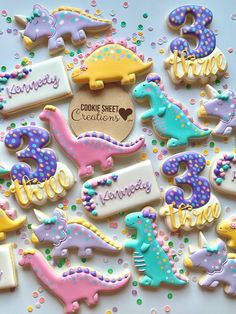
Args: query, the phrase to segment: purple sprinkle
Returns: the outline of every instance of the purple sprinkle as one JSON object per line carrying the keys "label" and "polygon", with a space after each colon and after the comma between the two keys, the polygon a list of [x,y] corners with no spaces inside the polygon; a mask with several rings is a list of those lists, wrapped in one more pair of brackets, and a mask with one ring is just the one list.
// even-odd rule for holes
{"label": "purple sprinkle", "polygon": [[81,273],[82,271],[81,267],[78,267],[77,269],[77,273]]}
{"label": "purple sprinkle", "polygon": [[103,281],[104,277],[101,275],[97,278],[102,281]]}
{"label": "purple sprinkle", "polygon": [[86,274],[90,273],[89,269],[87,268],[86,268],[84,269],[84,273],[88,273]]}
{"label": "purple sprinkle", "polygon": [[68,273],[67,272],[63,272],[62,276],[64,277],[68,276]]}

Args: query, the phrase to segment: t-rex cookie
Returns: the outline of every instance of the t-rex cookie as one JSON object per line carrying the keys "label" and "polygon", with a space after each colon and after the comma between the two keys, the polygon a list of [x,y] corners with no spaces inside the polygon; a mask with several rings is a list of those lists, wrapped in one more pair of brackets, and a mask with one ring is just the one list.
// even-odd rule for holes
{"label": "t-rex cookie", "polygon": [[17,274],[16,272],[15,261],[13,253],[13,244],[2,244],[4,245],[0,245],[0,290],[11,289],[17,287],[18,283]]}
{"label": "t-rex cookie", "polygon": [[[210,183],[207,178],[199,175],[204,169],[206,165],[206,161],[203,155],[195,152],[182,152],[169,157],[163,163],[161,169],[164,175],[170,178],[174,178],[175,185],[167,190],[164,197],[165,201],[164,205],[159,209],[159,214],[165,218],[165,221],[170,230],[175,231],[182,229],[188,231],[194,228],[201,229],[209,225],[219,218],[221,211],[221,207],[219,201],[211,192],[211,188]],[[189,187],[191,191],[191,196],[186,197],[182,187]],[[179,174],[179,170],[182,163],[187,167],[183,174]]]}
{"label": "t-rex cookie", "polygon": [[137,236],[136,240],[127,240],[124,245],[126,249],[130,249],[134,251],[134,263],[138,270],[143,276],[139,281],[142,286],[157,287],[162,283],[179,286],[187,284],[188,280],[182,275],[178,273],[171,258],[171,256],[168,252],[168,247],[163,247],[162,241],[157,238],[156,224],[157,212],[152,207],[146,207],[140,212],[128,214],[125,219],[125,223],[128,228],[135,228],[137,231]]}
{"label": "t-rex cookie", "polygon": [[206,93],[210,100],[202,99],[200,107],[198,114],[200,118],[206,118],[211,117],[221,120],[212,132],[213,135],[227,137],[231,135],[236,129],[236,97],[234,92],[230,90],[226,90],[222,92],[217,91],[211,85],[206,85]]}
{"label": "t-rex cookie", "polygon": [[0,114],[7,116],[22,111],[35,108],[40,105],[63,99],[72,95],[72,92],[68,76],[63,59],[63,57],[56,57],[42,62],[27,66],[22,69],[22,76],[17,75],[17,71],[13,71],[12,73],[7,75],[7,80],[4,81],[0,80],[0,90],[1,94],[0,99]]}
{"label": "t-rex cookie", "polygon": [[58,298],[60,302],[64,304],[64,314],[73,314],[78,312],[79,308],[79,301],[84,300],[89,305],[94,305],[98,302],[99,292],[104,292],[111,293],[124,287],[128,282],[130,278],[130,273],[127,271],[125,275],[121,275],[117,278],[107,278],[96,271],[85,267],[73,267],[69,269],[61,274],[57,274],[44,258],[42,254],[38,251],[33,249],[25,250],[19,262],[20,267],[29,265],[36,276],[45,288]]}
{"label": "t-rex cookie", "polygon": [[189,246],[189,253],[184,262],[186,267],[192,267],[199,268],[204,271],[204,274],[200,277],[199,282],[199,286],[206,288],[213,288],[217,287],[221,283],[224,287],[224,292],[232,296],[236,296],[236,282],[235,278],[236,260],[235,254],[227,254],[226,244],[221,239],[217,239],[213,244],[209,244],[201,232],[200,231],[199,240],[199,244],[200,248],[195,249]]}
{"label": "t-rex cookie", "polygon": [[236,154],[230,153],[224,153],[219,156],[213,161],[210,172],[210,180],[213,187],[219,192],[225,194],[229,194],[235,196],[236,196]]}
{"label": "t-rex cookie", "polygon": [[228,239],[227,244],[230,248],[236,249],[236,216],[232,216],[227,219],[222,220],[217,226],[216,230],[219,235],[223,237]]}
{"label": "t-rex cookie", "polygon": [[143,102],[148,99],[150,102],[151,109],[144,112],[141,116],[142,122],[152,119],[154,129],[161,138],[168,139],[167,146],[170,149],[174,149],[188,145],[189,139],[202,139],[208,137],[212,130],[201,127],[197,122],[196,123],[189,114],[186,108],[180,103],[172,98],[169,98],[167,94],[164,90],[164,87],[161,83],[160,77],[156,73],[152,73],[147,76],[146,80],[135,87],[133,93],[134,98],[139,102]]}
{"label": "t-rex cookie", "polygon": [[[218,76],[222,76],[225,72],[227,67],[227,62],[225,56],[216,45],[216,36],[213,31],[206,27],[212,23],[213,15],[211,11],[204,6],[194,5],[184,5],[177,8],[170,13],[168,17],[168,25],[172,28],[179,31],[180,29],[181,36],[174,39],[170,44],[170,56],[165,61],[165,66],[173,82],[177,84],[183,81],[189,83],[201,82],[203,85],[210,81],[215,81]],[[185,37],[197,40],[197,46],[193,49]],[[189,15],[192,19],[192,25],[185,26]]]}
{"label": "t-rex cookie", "polygon": [[49,243],[53,245],[52,256],[55,265],[58,259],[67,257],[69,249],[78,248],[78,257],[91,257],[93,254],[93,249],[101,250],[109,252],[118,252],[123,247],[107,237],[95,226],[88,221],[82,218],[76,218],[68,219],[65,212],[57,207],[53,213],[53,217],[50,217],[38,210],[34,210],[36,217],[41,224],[37,226],[32,226],[33,233],[32,234],[32,241],[34,244],[43,243]]}
{"label": "t-rex cookie", "polygon": [[21,31],[23,41],[27,49],[30,50],[43,41],[48,41],[48,47],[50,55],[65,50],[64,38],[71,34],[71,41],[74,46],[81,45],[86,39],[86,33],[95,33],[106,30],[111,27],[111,21],[95,17],[95,16],[84,11],[78,8],[74,8],[65,6],[62,6],[52,11],[51,13],[43,6],[36,4],[33,8],[33,14],[29,16],[17,15],[15,16],[15,20],[21,25],[25,26],[25,30]]}
{"label": "t-rex cookie", "polygon": [[26,216],[23,216],[19,218],[16,218],[16,211],[11,209],[9,209],[9,204],[6,200],[2,199],[0,199],[0,240],[4,240],[6,237],[6,233],[17,230],[21,228],[25,225],[26,220]]}
{"label": "t-rex cookie", "polygon": [[151,162],[147,160],[115,172],[94,178],[87,181],[84,184],[81,191],[83,203],[85,210],[95,218],[101,219],[107,217],[117,214],[122,211],[127,211],[134,208],[140,207],[146,204],[149,204],[160,199],[160,191],[152,167]]}
{"label": "t-rex cookie", "polygon": [[72,74],[72,78],[75,83],[82,84],[89,83],[90,89],[95,90],[104,88],[104,83],[109,82],[121,82],[122,85],[134,84],[136,80],[136,76],[148,73],[152,69],[153,62],[148,60],[147,64],[143,62],[143,55],[136,55],[136,51],[135,44],[128,48],[127,42],[123,40],[116,43],[112,39],[108,39],[104,44],[96,44],[92,51],[85,60],[81,67],[75,69]]}
{"label": "t-rex cookie", "polygon": [[[10,171],[12,183],[9,189],[10,193],[14,194],[20,206],[26,208],[31,206],[32,204],[41,205],[45,204],[48,200],[55,201],[64,196],[73,185],[75,180],[71,170],[64,164],[60,162],[57,162],[56,156],[53,150],[45,147],[50,143],[50,135],[47,130],[36,126],[22,126],[12,130],[5,136],[5,144],[9,150],[19,151],[16,154],[20,162],[13,165]],[[24,161],[33,162],[37,165],[34,169]],[[28,142],[26,147],[22,149],[25,138]]]}
{"label": "t-rex cookie", "polygon": [[86,132],[77,137],[73,135],[68,127],[64,117],[60,110],[53,106],[46,106],[39,116],[41,120],[49,122],[51,132],[58,143],[66,153],[77,165],[80,169],[78,174],[82,177],[93,175],[93,165],[99,163],[103,171],[113,168],[113,161],[112,157],[115,155],[128,155],[137,151],[143,147],[145,139],[142,136],[134,142],[128,143],[121,143],[112,138],[108,135],[98,132]]}

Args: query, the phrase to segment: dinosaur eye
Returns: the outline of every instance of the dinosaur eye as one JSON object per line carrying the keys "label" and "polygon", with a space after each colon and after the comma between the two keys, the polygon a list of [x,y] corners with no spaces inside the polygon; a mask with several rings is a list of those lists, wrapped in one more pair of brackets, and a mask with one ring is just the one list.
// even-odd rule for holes
{"label": "dinosaur eye", "polygon": [[40,22],[38,20],[34,19],[32,23],[34,25],[36,25]]}

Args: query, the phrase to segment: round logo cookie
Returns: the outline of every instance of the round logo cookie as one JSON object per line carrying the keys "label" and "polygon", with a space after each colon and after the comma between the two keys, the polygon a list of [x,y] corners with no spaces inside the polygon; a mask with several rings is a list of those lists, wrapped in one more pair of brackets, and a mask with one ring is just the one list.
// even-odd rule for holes
{"label": "round logo cookie", "polygon": [[81,88],[74,96],[70,104],[69,117],[69,122],[74,132],[78,136],[82,133],[89,131],[97,131],[106,133],[120,141],[124,140],[128,136],[132,129],[134,124],[134,107],[131,98],[125,90],[117,86],[107,84],[106,89],[98,91],[92,91],[87,87]]}

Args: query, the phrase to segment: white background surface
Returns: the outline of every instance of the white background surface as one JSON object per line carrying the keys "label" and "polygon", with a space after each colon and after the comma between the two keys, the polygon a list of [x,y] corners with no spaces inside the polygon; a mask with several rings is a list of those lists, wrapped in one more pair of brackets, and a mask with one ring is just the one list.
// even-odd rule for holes
{"label": "white background surface", "polygon": [[[77,0],[57,1],[48,0],[39,2],[51,10],[61,5],[68,5],[88,9],[93,13],[99,8],[103,11],[102,17],[111,18],[110,14],[111,10],[115,11],[118,22],[113,26],[117,28],[117,32],[113,37],[119,39],[137,33],[137,25],[143,24],[145,41],[137,49],[147,57],[152,57],[155,64],[154,70],[161,75],[166,91],[172,96],[183,102],[189,109],[192,115],[196,117],[196,112],[199,106],[198,102],[194,105],[189,105],[189,98],[199,99],[200,88],[187,89],[183,87],[177,90],[171,82],[163,67],[163,59],[168,56],[168,43],[178,34],[169,31],[166,24],[166,16],[175,8],[186,3],[186,1],[162,0],[148,0],[144,1],[136,0],[129,0],[129,9],[124,9],[122,5],[123,1],[114,0],[110,1],[97,1],[97,8],[90,7],[90,1]],[[175,289],[171,286],[150,290],[137,287],[133,287],[131,283],[123,290],[112,296],[101,295],[98,305],[90,310],[85,303],[81,303],[80,313],[87,313],[102,314],[116,305],[120,314],[136,313],[149,314],[153,308],[160,314],[165,313],[164,306],[169,305],[173,314],[206,314],[211,313],[220,314],[225,313],[230,314],[235,313],[236,299],[230,298],[224,294],[222,287],[218,287],[213,291],[202,290],[193,280],[195,275],[191,272],[189,285],[183,288]],[[32,297],[32,292],[39,288],[39,284],[31,271],[25,270],[17,266],[19,281],[19,287],[13,292],[0,292],[0,313],[9,314],[20,314],[27,313],[27,306],[32,305],[35,313],[46,314],[44,313],[57,314],[63,313],[63,306],[51,295],[45,291],[41,294],[47,300],[39,310],[34,307],[38,300]],[[222,85],[227,84],[231,89],[236,89],[236,62],[235,51],[231,54],[227,52],[228,47],[236,49],[235,35],[236,21],[231,20],[231,15],[236,12],[236,0],[216,1],[212,0],[202,1],[191,1],[191,4],[199,4],[206,5],[214,13],[214,19],[210,29],[218,30],[217,45],[225,54],[228,61],[228,69],[230,76],[227,80],[222,80]],[[14,28],[13,24],[7,24],[4,17],[0,16],[0,28],[5,34],[0,35],[0,65],[6,65],[9,71],[28,53],[24,48],[20,36],[6,34],[7,27]],[[86,264],[105,272],[111,267],[116,274],[124,270],[127,263],[130,267],[133,281],[138,279],[138,274],[133,266],[131,253],[123,252],[118,256],[112,257],[108,255],[97,254]],[[152,163],[155,170],[159,171],[160,163],[156,155],[152,153],[153,146],[150,142],[157,137],[154,134],[150,136],[143,132],[139,117],[144,108],[136,103],[136,120],[134,129],[127,140],[134,139],[142,133],[146,134],[147,154]],[[20,14],[31,15],[34,2],[30,0],[0,0],[0,9],[7,9],[9,16]],[[0,120],[0,130],[5,132],[8,125],[14,121],[19,126],[23,118],[29,123],[36,120],[42,108],[25,112],[6,120]],[[117,241],[122,243],[126,238],[120,233],[124,226],[123,218],[115,217],[111,220],[119,222],[119,228],[115,230],[109,227],[109,222],[94,222],[106,235],[117,236]],[[225,211],[227,207],[231,208],[231,213],[235,213],[235,200],[216,193],[219,197],[222,205],[222,217],[230,215]],[[77,170],[75,166],[63,153],[53,139],[51,147],[55,149],[58,159],[70,166],[77,177]],[[17,161],[14,154],[10,154],[1,141],[0,146],[0,159],[11,165]],[[139,161],[141,154],[137,154],[131,158],[124,159],[116,158],[115,165],[116,170]],[[7,235],[7,241],[17,243],[19,249],[28,247],[23,231],[20,236],[15,234]],[[216,146],[220,148],[220,152],[232,151],[235,146],[235,139],[232,135],[227,144],[217,139],[214,139]],[[76,198],[80,197],[81,183],[79,179],[77,183],[68,195],[70,205],[75,204]],[[34,63],[49,58],[46,46],[41,46],[35,50]],[[17,207],[19,216],[27,212],[29,223],[37,222],[31,210],[25,211],[19,208],[13,196],[9,200],[12,207]],[[168,36],[168,42],[153,49],[149,46],[152,41],[156,42],[164,36]],[[208,144],[203,144],[194,151],[203,152],[204,148],[210,150],[207,159],[211,159],[215,154]],[[216,235],[213,226],[204,232],[208,239],[214,239]],[[193,231],[189,235],[191,245],[197,243],[197,232]],[[69,101],[63,101],[60,107],[67,117]],[[43,207],[44,212],[51,213],[56,204],[50,203]],[[75,254],[71,260],[74,265],[80,265],[80,261]],[[168,183],[161,178],[157,179],[163,188],[168,187]],[[166,229],[161,219],[158,219],[158,229]],[[175,244],[174,249],[178,250],[178,243],[176,235],[173,239]],[[67,213],[70,217],[77,214],[69,208]],[[169,301],[167,297],[168,292],[173,292],[173,299]],[[17,60],[13,57],[16,52],[20,53],[21,59]],[[121,20],[127,23],[126,28],[120,28]],[[124,264],[118,265],[117,258],[123,258]],[[142,298],[142,305],[135,304],[138,298]],[[131,291],[137,289],[138,296],[133,296]],[[147,30],[149,25],[155,27],[152,32]],[[159,48],[164,48],[165,55],[159,53]],[[146,20],[142,16],[146,11],[149,15]],[[82,48],[83,54],[87,49],[85,44]],[[67,42],[67,49],[74,48]],[[97,40],[89,36],[89,40],[94,42]],[[182,255],[178,266],[182,267]],[[38,121],[38,126],[47,126]],[[157,147],[161,150],[158,139]],[[83,209],[78,205],[78,212]],[[71,62],[71,57],[65,59]],[[29,231],[25,237],[30,237]],[[98,170],[95,174],[102,174]],[[205,173],[207,176],[208,166]],[[190,146],[186,149],[191,150]],[[15,252],[18,259],[16,248]]]}

